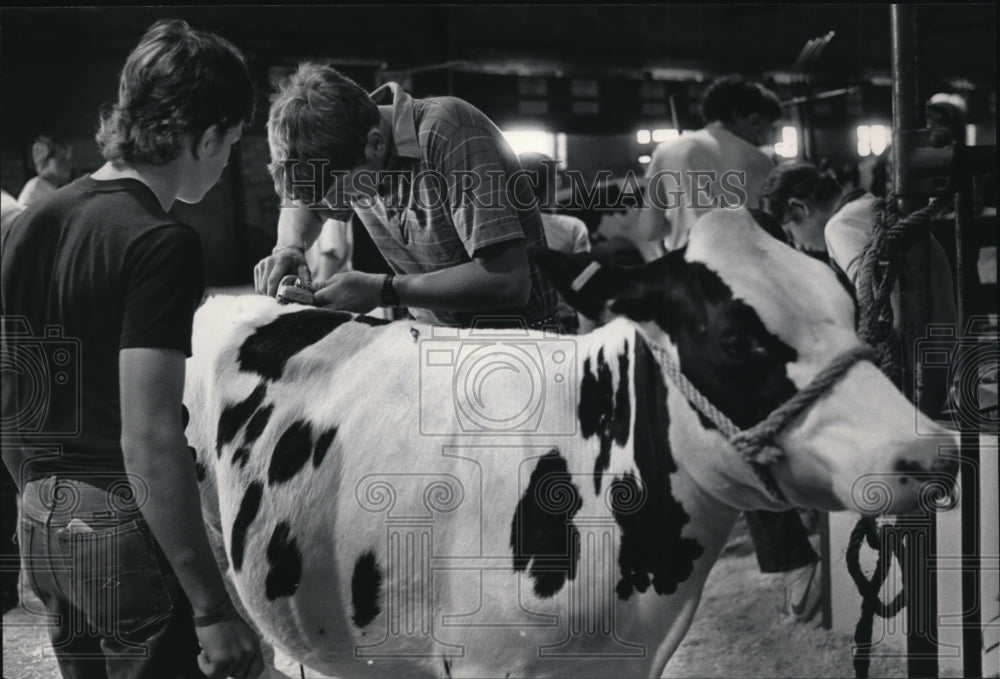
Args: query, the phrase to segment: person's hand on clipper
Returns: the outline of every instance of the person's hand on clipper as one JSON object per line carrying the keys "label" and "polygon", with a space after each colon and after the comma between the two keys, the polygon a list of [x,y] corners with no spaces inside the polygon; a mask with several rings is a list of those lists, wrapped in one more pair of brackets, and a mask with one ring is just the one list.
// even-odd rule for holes
{"label": "person's hand on clipper", "polygon": [[297,275],[304,284],[312,283],[312,276],[305,259],[305,250],[317,237],[322,227],[323,217],[317,212],[302,204],[293,204],[280,210],[278,225],[278,236],[277,243],[271,254],[258,262],[254,269],[254,280],[256,292],[274,297],[283,277],[290,274]]}

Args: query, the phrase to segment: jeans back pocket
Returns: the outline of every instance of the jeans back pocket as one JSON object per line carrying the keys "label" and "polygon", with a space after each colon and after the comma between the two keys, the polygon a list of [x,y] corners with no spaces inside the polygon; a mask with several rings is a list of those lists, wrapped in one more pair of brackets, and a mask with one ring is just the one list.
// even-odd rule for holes
{"label": "jeans back pocket", "polygon": [[125,638],[140,633],[143,629],[168,618],[173,611],[174,603],[157,555],[158,548],[146,523],[139,517],[130,521],[112,526],[96,524],[75,518],[57,532],[57,538],[62,557],[72,564],[72,573],[63,584],[64,593],[85,616],[88,622],[101,633]]}

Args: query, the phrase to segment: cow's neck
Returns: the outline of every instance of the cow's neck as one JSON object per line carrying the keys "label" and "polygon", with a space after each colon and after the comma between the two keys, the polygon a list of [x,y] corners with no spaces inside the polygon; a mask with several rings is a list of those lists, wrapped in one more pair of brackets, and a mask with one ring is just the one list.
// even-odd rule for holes
{"label": "cow's neck", "polygon": [[[661,526],[678,540],[699,530],[698,539],[709,552],[723,545],[740,508],[730,493],[747,492],[746,502],[757,499],[752,488],[744,492],[746,479],[739,477],[729,456],[736,455],[720,435],[699,426],[698,417],[673,383],[666,378],[649,345],[632,323],[619,319],[579,339],[578,356],[581,377],[579,414],[581,433],[592,447],[598,438],[598,454],[594,469],[604,481],[595,478],[595,491],[602,492],[601,485],[631,478],[641,482],[659,503],[665,499],[651,518],[656,522],[660,516],[675,514],[681,517],[676,523],[671,519]],[[719,530],[700,531],[701,526],[715,527]]]}
{"label": "cow's neck", "polygon": [[[698,501],[705,511],[716,511],[708,504],[721,504],[725,509],[722,513],[752,509],[782,510],[788,507],[775,499],[728,443],[725,436],[709,420],[699,413],[675,384],[665,376],[659,363],[648,348],[652,343],[631,323],[620,319],[590,334],[588,343],[581,346],[581,355],[595,357],[602,351],[606,361],[621,350],[626,343],[636,369],[658,376],[666,388],[666,406],[662,415],[669,433],[667,442],[663,446],[664,453],[672,456],[678,468],[674,475],[680,474],[689,479],[704,497],[699,497]],[[679,366],[678,353],[674,345],[657,343]],[[641,402],[648,394],[634,394],[633,399]],[[591,366],[582,365],[584,371]]]}

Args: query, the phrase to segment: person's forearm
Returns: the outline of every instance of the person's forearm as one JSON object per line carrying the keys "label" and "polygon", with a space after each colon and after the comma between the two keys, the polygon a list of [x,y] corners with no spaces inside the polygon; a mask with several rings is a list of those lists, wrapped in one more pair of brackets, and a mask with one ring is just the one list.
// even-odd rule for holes
{"label": "person's forearm", "polygon": [[436,272],[396,276],[394,287],[400,297],[400,306],[446,311],[465,311],[470,312],[515,308],[525,305],[530,295],[531,285],[529,277],[506,273],[487,271],[476,262],[470,262]]}
{"label": "person's forearm", "polygon": [[140,479],[145,488],[137,489],[138,496],[147,498],[140,510],[174,570],[197,615],[210,610],[228,597],[206,534],[200,509],[200,498],[194,468],[184,441],[159,441],[151,437],[136,441],[123,441],[127,472]]}
{"label": "person's forearm", "polygon": [[305,206],[291,206],[279,209],[279,218],[277,228],[277,239],[275,250],[287,247],[294,247],[304,252],[315,242],[322,228],[323,220],[318,213]]}

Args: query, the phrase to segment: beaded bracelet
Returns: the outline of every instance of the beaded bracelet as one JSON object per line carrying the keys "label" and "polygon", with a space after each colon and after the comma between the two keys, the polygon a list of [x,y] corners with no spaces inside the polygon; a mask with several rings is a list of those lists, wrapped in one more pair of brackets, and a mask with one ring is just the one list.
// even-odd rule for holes
{"label": "beaded bracelet", "polygon": [[220,605],[203,615],[197,615],[193,616],[193,622],[195,627],[205,627],[213,625],[221,621],[226,618],[228,614],[233,608],[231,601],[227,597]]}

